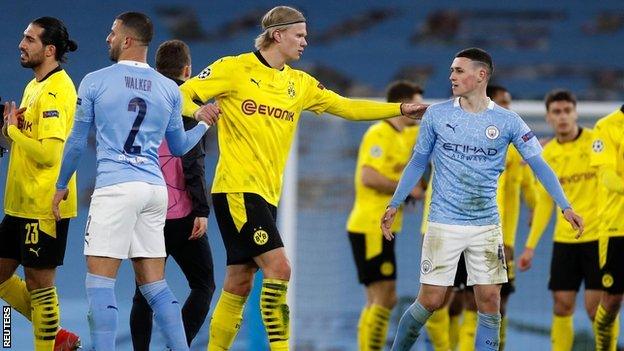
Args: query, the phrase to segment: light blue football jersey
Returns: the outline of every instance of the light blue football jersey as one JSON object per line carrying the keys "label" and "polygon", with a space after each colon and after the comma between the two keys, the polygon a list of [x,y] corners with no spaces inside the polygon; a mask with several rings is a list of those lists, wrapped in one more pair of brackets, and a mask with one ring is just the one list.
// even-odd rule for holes
{"label": "light blue football jersey", "polygon": [[433,179],[432,199],[430,207],[429,221],[446,224],[473,225],[483,225],[496,224],[500,222],[496,199],[496,193],[499,177],[504,168],[506,152],[509,144],[513,143],[525,160],[541,153],[542,147],[534,134],[518,114],[497,105],[491,101],[485,111],[477,114],[464,111],[461,107],[457,97],[448,101],[432,105],[427,110],[423,118],[414,152],[425,155],[430,155],[430,159],[436,171]]}
{"label": "light blue football jersey", "polygon": [[97,163],[96,188],[124,182],[138,181],[159,185],[165,184],[160,170],[157,151],[166,132],[184,128],[181,113],[181,97],[176,83],[157,72],[146,64],[132,61],[121,61],[110,66],[88,74],[82,81],[79,88],[75,120],[95,124],[96,132],[96,149]]}

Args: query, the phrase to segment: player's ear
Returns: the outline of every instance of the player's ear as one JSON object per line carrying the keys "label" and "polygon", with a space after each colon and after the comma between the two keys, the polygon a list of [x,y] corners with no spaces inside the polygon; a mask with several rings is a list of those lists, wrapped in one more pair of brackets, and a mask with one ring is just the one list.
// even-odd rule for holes
{"label": "player's ear", "polygon": [[56,51],[56,46],[52,45],[45,45],[44,54],[47,57],[55,57]]}
{"label": "player's ear", "polygon": [[282,39],[281,37],[281,33],[282,34],[280,30],[274,30],[273,35],[273,39],[276,43],[280,43]]}

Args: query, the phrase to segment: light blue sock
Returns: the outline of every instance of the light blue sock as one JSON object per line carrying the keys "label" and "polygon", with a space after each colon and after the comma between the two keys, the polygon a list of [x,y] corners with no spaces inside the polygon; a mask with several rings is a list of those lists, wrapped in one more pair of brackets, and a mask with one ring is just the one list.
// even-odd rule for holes
{"label": "light blue sock", "polygon": [[400,320],[394,342],[390,351],[409,351],[419,335],[420,330],[432,313],[428,311],[416,300],[405,312],[402,316]]}
{"label": "light blue sock", "polygon": [[497,351],[499,348],[499,338],[501,319],[500,313],[493,314],[489,314],[478,312],[478,326],[476,332],[475,351]]}
{"label": "light blue sock", "polygon": [[157,324],[163,332],[167,343],[167,347],[174,351],[183,350],[189,350],[185,334],[182,318],[181,309],[180,305],[169,288],[165,280],[162,280],[139,286],[140,291],[148,302],[154,314],[154,318]]}
{"label": "light blue sock", "polygon": [[118,312],[114,289],[115,283],[115,279],[88,273],[85,280],[86,290],[89,308],[87,317],[88,317],[92,346],[93,350],[100,351],[104,351],[115,350],[115,339],[116,337]]}

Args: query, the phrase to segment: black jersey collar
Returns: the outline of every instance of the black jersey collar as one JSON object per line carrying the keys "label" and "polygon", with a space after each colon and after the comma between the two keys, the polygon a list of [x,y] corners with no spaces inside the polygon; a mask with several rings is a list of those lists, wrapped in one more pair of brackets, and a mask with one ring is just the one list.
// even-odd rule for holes
{"label": "black jersey collar", "polygon": [[[253,52],[254,54],[262,64],[269,68],[273,68],[266,60],[261,54],[259,50],[257,50]],[[283,68],[279,70],[281,71],[285,68]]]}
{"label": "black jersey collar", "polygon": [[48,78],[55,73],[56,73],[63,70],[60,65],[58,66],[48,73],[39,81],[38,81],[39,83],[44,81]]}

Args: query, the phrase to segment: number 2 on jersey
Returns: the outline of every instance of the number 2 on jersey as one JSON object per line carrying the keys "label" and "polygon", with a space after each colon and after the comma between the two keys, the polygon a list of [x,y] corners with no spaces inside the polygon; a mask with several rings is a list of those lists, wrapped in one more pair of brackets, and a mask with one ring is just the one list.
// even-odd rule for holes
{"label": "number 2 on jersey", "polygon": [[146,113],[147,107],[146,102],[141,98],[135,96],[128,104],[128,112],[136,112],[138,107],[138,113],[135,119],[130,132],[128,136],[124,145],[124,149],[126,153],[131,154],[141,154],[141,145],[133,145],[137,134],[144,119]]}

